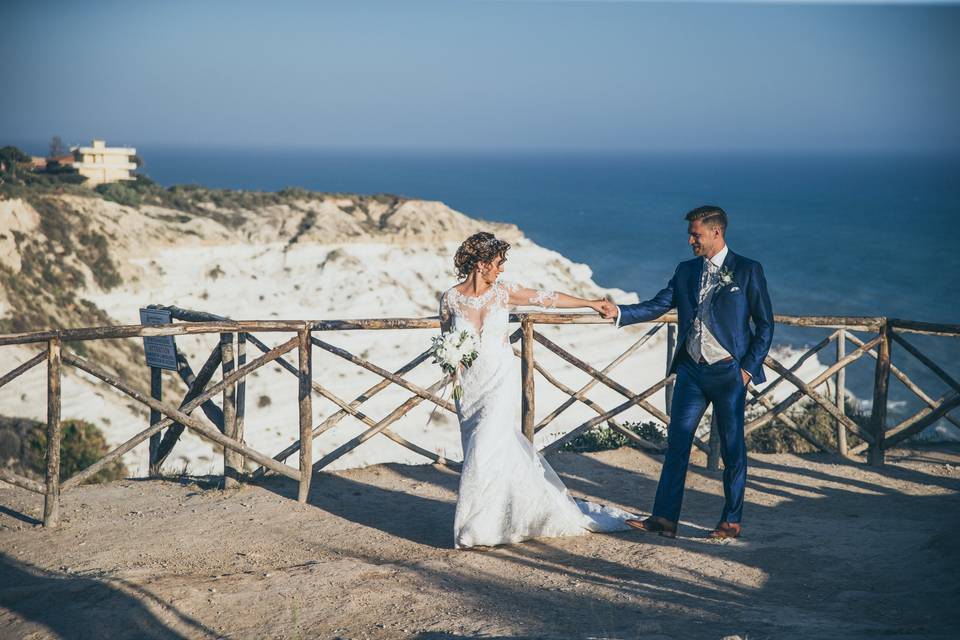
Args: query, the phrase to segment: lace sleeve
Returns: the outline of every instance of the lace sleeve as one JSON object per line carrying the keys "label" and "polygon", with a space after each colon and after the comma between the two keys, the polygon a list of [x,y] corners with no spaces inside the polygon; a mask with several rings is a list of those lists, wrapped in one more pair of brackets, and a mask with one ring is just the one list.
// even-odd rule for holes
{"label": "lace sleeve", "polygon": [[535,306],[545,308],[555,308],[558,298],[558,293],[551,291],[530,289],[522,287],[513,282],[508,282],[504,283],[505,292],[507,292],[509,304],[513,306]]}

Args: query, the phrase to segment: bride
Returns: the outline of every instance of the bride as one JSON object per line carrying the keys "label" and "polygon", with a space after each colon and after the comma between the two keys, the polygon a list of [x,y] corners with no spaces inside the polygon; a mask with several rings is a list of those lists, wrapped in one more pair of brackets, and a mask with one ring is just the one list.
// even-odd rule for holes
{"label": "bride", "polygon": [[470,236],[457,250],[454,264],[462,281],[444,293],[439,304],[442,331],[473,331],[479,338],[478,357],[468,369],[461,366],[457,374],[462,393],[456,403],[464,454],[454,526],[455,548],[513,543],[536,537],[571,536],[594,531],[616,531],[629,529],[623,521],[634,516],[623,511],[572,498],[554,470],[520,432],[520,369],[508,340],[509,307],[516,306],[536,306],[548,308],[591,308],[599,312],[603,300],[587,300],[556,292],[538,291],[499,281],[510,245],[483,231]]}

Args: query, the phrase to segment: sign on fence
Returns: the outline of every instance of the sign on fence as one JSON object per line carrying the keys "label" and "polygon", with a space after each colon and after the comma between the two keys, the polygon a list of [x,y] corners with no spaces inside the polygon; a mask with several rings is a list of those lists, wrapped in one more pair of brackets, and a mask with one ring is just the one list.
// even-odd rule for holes
{"label": "sign on fence", "polygon": [[[176,348],[173,336],[152,336],[143,338],[146,357],[146,362],[148,366],[172,370],[177,370]],[[168,310],[156,309],[139,309],[141,325],[154,324],[171,324],[171,314]]]}

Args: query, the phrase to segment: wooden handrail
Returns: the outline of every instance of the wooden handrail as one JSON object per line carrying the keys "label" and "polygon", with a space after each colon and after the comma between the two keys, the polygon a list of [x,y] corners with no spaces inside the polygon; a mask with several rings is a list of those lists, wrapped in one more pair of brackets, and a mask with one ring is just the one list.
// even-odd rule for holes
{"label": "wooden handrail", "polygon": [[956,336],[960,335],[960,324],[954,324],[936,323],[890,318],[887,322],[891,328],[899,332],[946,336]]}
{"label": "wooden handrail", "polygon": [[[153,306],[170,311],[175,323],[163,325],[125,325],[0,334],[0,345],[42,344],[46,348],[0,377],[0,387],[46,361],[48,382],[47,473],[43,484],[7,471],[0,473],[1,480],[45,495],[44,525],[57,526],[61,493],[82,483],[141,442],[151,437],[151,473],[156,472],[184,426],[225,447],[224,476],[239,479],[245,457],[261,464],[256,476],[269,470],[299,481],[298,502],[306,501],[313,473],[374,436],[381,435],[436,463],[456,469],[459,465],[402,437],[388,428],[421,402],[428,401],[448,411],[456,411],[454,404],[437,395],[446,383],[445,378],[425,389],[403,377],[430,357],[427,351],[394,372],[311,335],[315,332],[439,329],[438,317],[316,320],[233,320],[205,312]],[[948,413],[960,405],[960,382],[900,334],[910,333],[960,338],[960,325],[871,317],[775,315],[777,324],[835,330],[788,367],[768,356],[764,363],[780,375],[761,389],[751,388],[751,405],[767,410],[744,427],[747,433],[777,419],[823,452],[833,448],[792,419],[788,411],[802,400],[811,399],[831,415],[837,425],[839,453],[852,456],[868,450],[870,464],[883,464],[884,450],[921,431],[942,416],[956,422]],[[597,414],[543,448],[545,452],[554,451],[581,432],[605,421],[646,447],[656,448],[615,421],[615,416],[636,405],[665,425],[669,423],[669,407],[666,414],[645,400],[656,393],[673,388],[671,374],[639,393],[609,378],[609,371],[644,344],[661,326],[668,326],[668,354],[677,350],[678,318],[673,312],[647,324],[654,327],[601,371],[534,330],[536,324],[566,325],[613,324],[594,313],[538,312],[511,313],[510,320],[522,326],[511,335],[511,343],[521,338],[523,432],[529,439],[573,403],[581,402]],[[152,409],[151,425],[63,483],[59,475],[61,362],[91,374]],[[180,404],[162,403],[158,372],[150,398],[83,359],[61,351],[63,343],[90,340],[219,333],[218,345],[195,378],[184,357],[179,373],[191,387]],[[242,390],[246,375],[272,361],[298,378],[299,441],[272,457],[244,445],[242,421],[244,403]],[[348,403],[312,378],[312,347],[319,347],[383,379]],[[844,368],[865,355],[875,358],[874,405],[869,426],[865,429],[844,414]],[[936,401],[891,362],[891,344],[897,344],[953,389]],[[888,430],[885,425],[888,383],[891,374],[927,405],[923,409]],[[315,462],[311,442],[347,415],[367,425],[366,431]],[[534,342],[590,376],[590,382],[578,390],[568,386],[534,360]],[[569,398],[538,425],[534,421],[534,373],[538,373]],[[359,411],[360,405],[392,384],[414,393],[379,421]],[[795,374],[801,365],[836,339],[838,360],[807,382]],[[609,411],[586,396],[587,390],[602,383],[627,399]],[[311,423],[313,393],[334,403],[340,409],[314,428]],[[250,334],[255,332],[295,333],[295,337],[272,349]],[[190,414],[197,406],[220,420],[222,432],[212,429]],[[778,384],[791,384],[796,390],[776,405],[769,397]],[[244,346],[248,340],[265,354],[246,364]],[[836,380],[835,396],[828,399],[816,389],[832,378]],[[847,450],[844,440],[847,430],[858,434],[865,443]],[[289,467],[281,461],[299,451],[299,468]],[[210,400],[217,392],[223,396],[224,410],[217,409]],[[878,332],[875,338],[860,340],[850,332]],[[298,355],[296,366],[280,356],[295,349]],[[212,374],[220,366],[223,378],[212,384]],[[848,353],[844,341],[851,340],[858,348]],[[697,439],[697,445],[709,452],[712,448]],[[158,432],[168,427],[162,440]]]}
{"label": "wooden handrail", "polygon": [[[156,336],[191,335],[211,333],[262,332],[296,332],[306,325],[310,331],[429,329],[439,328],[439,318],[432,316],[424,318],[396,318],[317,320],[228,320],[193,322],[189,321],[160,325],[120,325],[0,334],[0,346],[6,345],[45,342],[58,337],[62,342]],[[885,318],[870,317],[774,315],[775,323],[795,326],[868,331],[876,331],[883,325]],[[511,322],[522,322],[526,319],[535,324],[613,324],[613,320],[606,320],[594,313],[521,312],[509,315]],[[891,321],[891,325],[899,330],[942,335],[960,335],[960,325],[940,324],[899,320]],[[667,313],[650,323],[678,323],[676,313]]]}

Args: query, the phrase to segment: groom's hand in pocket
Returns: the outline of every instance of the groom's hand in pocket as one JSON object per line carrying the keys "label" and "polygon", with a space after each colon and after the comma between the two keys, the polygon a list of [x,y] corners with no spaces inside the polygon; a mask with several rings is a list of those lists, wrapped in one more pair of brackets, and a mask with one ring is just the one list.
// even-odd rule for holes
{"label": "groom's hand in pocket", "polygon": [[743,381],[743,383],[745,390],[748,388],[750,381],[752,377],[751,374],[741,368],[741,374]]}

